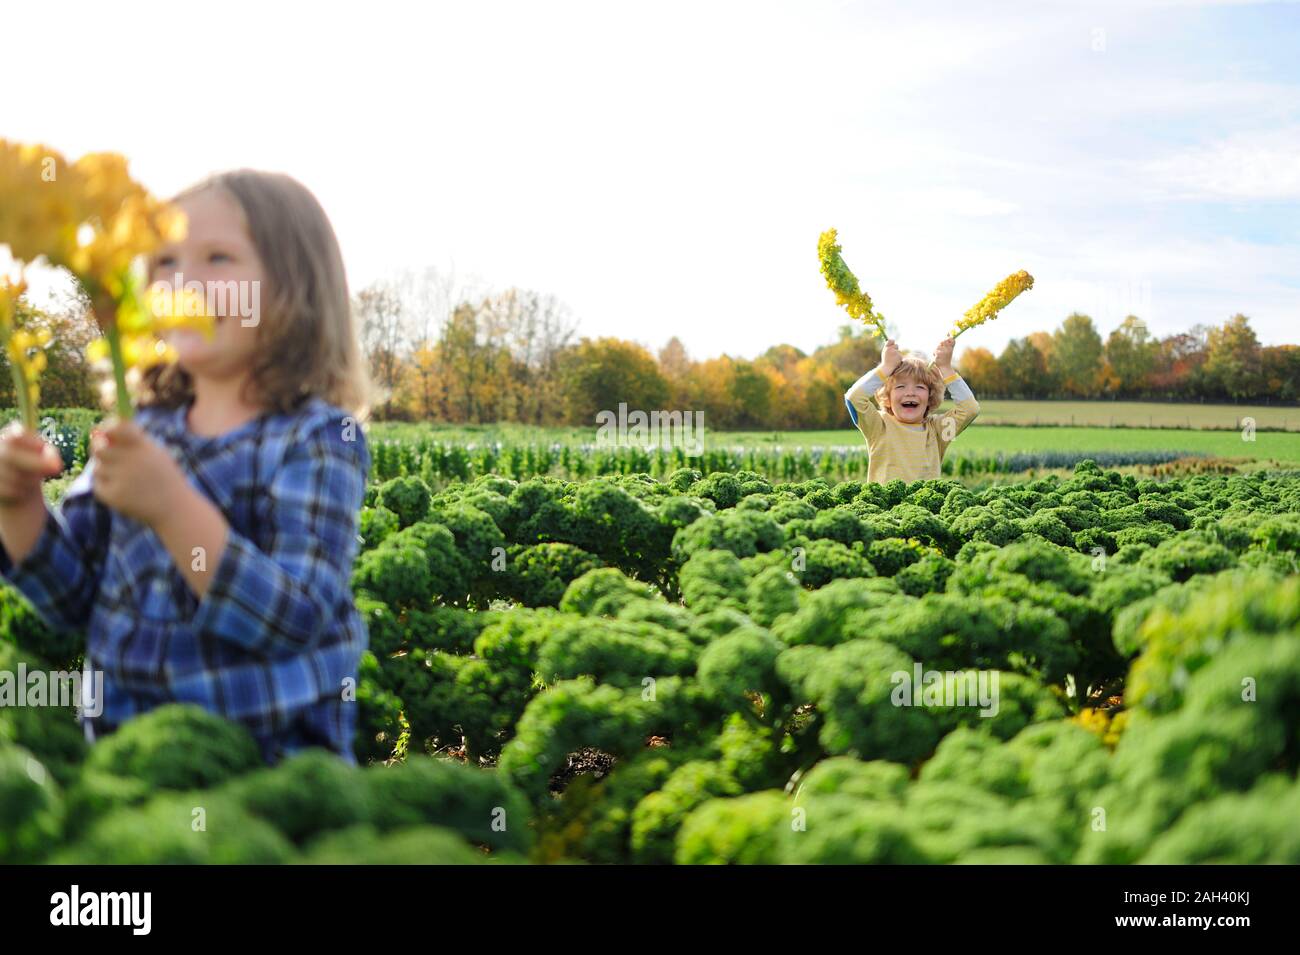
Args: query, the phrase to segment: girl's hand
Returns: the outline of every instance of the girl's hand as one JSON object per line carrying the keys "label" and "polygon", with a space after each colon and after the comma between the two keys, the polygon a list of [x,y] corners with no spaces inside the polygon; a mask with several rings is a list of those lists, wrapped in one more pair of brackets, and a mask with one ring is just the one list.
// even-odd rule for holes
{"label": "girl's hand", "polygon": [[154,528],[175,509],[188,483],[176,462],[166,450],[133,422],[114,419],[92,432],[93,467],[93,495],[107,506],[124,515]]}
{"label": "girl's hand", "polygon": [[21,507],[34,500],[43,502],[41,487],[42,480],[59,474],[63,469],[63,461],[58,451],[39,436],[28,431],[17,422],[13,422],[0,433],[0,508]]}
{"label": "girl's hand", "polygon": [[893,374],[901,362],[901,354],[895,341],[891,339],[886,342],[880,366],[883,373],[886,378]]}
{"label": "girl's hand", "polygon": [[935,352],[935,364],[941,373],[946,377],[952,373],[952,363],[955,340],[949,336],[939,343]]}

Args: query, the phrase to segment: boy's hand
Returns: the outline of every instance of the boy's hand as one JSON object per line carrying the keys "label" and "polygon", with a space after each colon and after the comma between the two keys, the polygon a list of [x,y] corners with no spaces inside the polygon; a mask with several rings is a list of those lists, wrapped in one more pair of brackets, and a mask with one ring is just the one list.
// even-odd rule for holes
{"label": "boy's hand", "polygon": [[880,367],[885,378],[888,378],[896,370],[901,361],[901,354],[895,341],[891,339],[886,342],[882,356]]}
{"label": "boy's hand", "polygon": [[63,461],[57,450],[38,435],[28,431],[17,422],[13,422],[0,433],[0,507],[22,506],[33,500],[42,500],[41,484],[43,479],[57,475],[63,470]]}
{"label": "boy's hand", "polygon": [[108,507],[154,528],[176,508],[187,483],[178,465],[166,450],[133,422],[113,419],[91,433],[94,465],[93,495]]}
{"label": "boy's hand", "polygon": [[953,373],[952,363],[955,340],[949,337],[940,342],[935,351],[935,365],[943,376],[947,377]]}

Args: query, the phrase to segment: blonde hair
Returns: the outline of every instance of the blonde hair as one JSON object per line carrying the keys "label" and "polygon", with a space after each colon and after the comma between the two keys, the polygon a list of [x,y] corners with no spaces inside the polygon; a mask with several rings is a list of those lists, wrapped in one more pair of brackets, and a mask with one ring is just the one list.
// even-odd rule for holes
{"label": "blonde hair", "polygon": [[[256,331],[259,346],[247,379],[255,400],[281,412],[289,411],[307,397],[317,396],[362,418],[369,412],[370,386],[358,341],[342,257],[333,228],[315,196],[298,181],[284,174],[242,169],[214,175],[174,196],[173,203],[209,190],[219,190],[233,199],[242,210],[249,236],[259,256],[268,285],[263,314]],[[174,363],[152,367],[143,378],[141,404],[175,407],[193,398],[192,376]]]}
{"label": "blonde hair", "polygon": [[892,415],[893,411],[890,401],[890,395],[895,384],[900,380],[916,382],[927,386],[928,392],[926,416],[935,411],[942,402],[944,393],[944,386],[942,378],[935,367],[925,360],[916,356],[903,357],[895,370],[876,393],[877,402],[882,409]]}

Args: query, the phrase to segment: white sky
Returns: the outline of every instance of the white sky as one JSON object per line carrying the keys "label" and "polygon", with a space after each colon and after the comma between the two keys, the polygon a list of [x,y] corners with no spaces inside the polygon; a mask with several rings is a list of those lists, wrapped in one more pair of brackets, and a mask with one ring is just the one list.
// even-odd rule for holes
{"label": "white sky", "polygon": [[1037,284],[996,322],[962,338],[999,351],[1009,336],[1055,327],[1073,309],[1089,312],[1105,333],[1134,311],[1159,335],[1246,312],[1266,344],[1300,339],[1300,3],[1090,2],[739,3],[375,2],[343,5],[121,3],[7,5],[3,23],[9,95],[0,102],[0,136],[50,144],[72,157],[97,149],[123,152],[145,184],[164,196],[215,170],[242,165],[288,171],[316,191],[339,232],[353,289],[402,268],[431,265],[555,294],[573,308],[583,334],[628,337],[656,348],[676,333],[694,355],[754,355],[781,341],[811,350],[847,321],[819,276],[814,244],[822,229],[837,226],[848,262],[908,347],[931,348],[960,314],[1008,272],[1028,268]]}

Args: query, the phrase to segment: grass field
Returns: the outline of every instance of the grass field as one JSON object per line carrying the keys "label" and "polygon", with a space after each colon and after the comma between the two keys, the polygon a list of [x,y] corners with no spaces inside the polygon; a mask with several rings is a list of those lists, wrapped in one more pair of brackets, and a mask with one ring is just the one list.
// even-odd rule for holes
{"label": "grass field", "polygon": [[[1236,432],[1154,430],[1130,428],[1121,429],[1077,428],[1038,428],[983,426],[976,424],[959,437],[950,453],[969,454],[1012,453],[1051,450],[1109,451],[1170,450],[1228,458],[1244,458],[1261,461],[1274,461],[1289,465],[1300,464],[1300,433],[1257,432],[1253,441],[1246,441]],[[852,444],[854,435],[850,433],[848,443]]]}
{"label": "grass field", "polygon": [[[1294,465],[1300,464],[1300,432],[1256,431],[1248,441],[1238,429],[1211,430],[1208,423],[1216,420],[1210,406],[1115,404],[1104,403],[988,402],[978,421],[954,443],[951,455],[966,455],[1051,451],[1110,451],[1169,450],[1201,455]],[[509,423],[496,425],[466,426],[427,424],[376,423],[372,429],[377,438],[429,436],[441,441],[472,444],[485,442],[590,444],[595,442],[596,428],[541,428]],[[751,431],[705,431],[705,447],[785,448],[804,447],[862,447],[862,436],[846,423],[845,428],[797,432]],[[1130,412],[1122,427],[1092,426],[1032,426],[1036,414],[1041,422],[1069,407],[1080,408],[1076,421],[1086,414],[1094,421],[1102,421],[1103,411],[1094,407],[1160,409],[1165,421],[1174,421],[1178,414],[1193,422],[1193,428],[1142,427]],[[999,423],[1009,415],[1023,422],[1018,427]],[[1278,416],[1278,427],[1285,418],[1282,409],[1265,409]],[[1292,425],[1300,424],[1300,411],[1293,409]],[[1265,427],[1262,416],[1256,425]]]}
{"label": "grass field", "polygon": [[1024,401],[991,399],[981,401],[981,423],[992,425],[1065,425],[1087,427],[1134,427],[1225,430],[1236,431],[1241,430],[1243,419],[1252,418],[1257,429],[1283,430],[1300,432],[1300,407],[1270,407],[1257,405],[1088,401]]}
{"label": "grass field", "polygon": [[[985,454],[1064,450],[1075,451],[1105,451],[1168,450],[1230,458],[1243,458],[1300,464],[1300,433],[1257,432],[1249,442],[1237,431],[1227,431],[1078,427],[1018,427],[987,424],[982,417],[952,445],[951,454]],[[776,433],[766,432],[715,432],[708,435],[706,444],[753,447],[786,446],[861,446],[865,442],[854,428],[832,430]]]}

